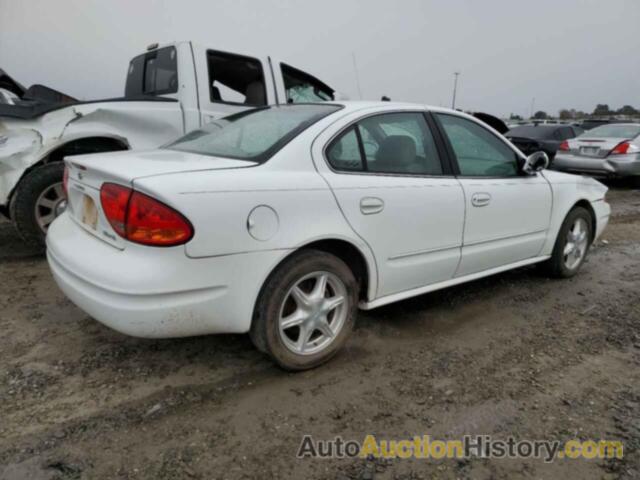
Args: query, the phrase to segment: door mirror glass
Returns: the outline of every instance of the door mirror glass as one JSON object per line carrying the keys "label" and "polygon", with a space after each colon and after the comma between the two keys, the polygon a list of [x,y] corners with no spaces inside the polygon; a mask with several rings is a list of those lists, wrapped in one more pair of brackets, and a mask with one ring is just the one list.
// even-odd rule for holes
{"label": "door mirror glass", "polygon": [[523,171],[528,174],[532,174],[540,171],[548,167],[549,163],[549,159],[546,153],[542,151],[538,151],[528,156],[523,167]]}

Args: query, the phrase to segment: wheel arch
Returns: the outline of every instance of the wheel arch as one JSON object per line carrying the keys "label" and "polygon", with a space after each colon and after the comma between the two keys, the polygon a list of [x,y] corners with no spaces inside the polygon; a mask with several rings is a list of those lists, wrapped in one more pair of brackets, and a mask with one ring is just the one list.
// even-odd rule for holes
{"label": "wheel arch", "polygon": [[356,278],[360,287],[359,295],[360,299],[366,301],[373,298],[376,285],[376,269],[375,264],[372,265],[366,254],[358,247],[353,243],[343,238],[328,237],[309,241],[289,251],[279,259],[267,273],[254,300],[254,313],[263,291],[269,280],[281,265],[293,255],[304,250],[317,250],[329,253],[341,259],[351,270]]}
{"label": "wheel arch", "polygon": [[[15,195],[16,190],[24,178],[32,171],[40,166],[56,162],[62,161],[65,156],[116,151],[130,150],[130,145],[126,138],[120,136],[107,134],[105,135],[91,135],[81,136],[65,140],[64,142],[56,144],[47,149],[40,157],[40,159],[24,170],[10,192],[8,197],[7,206],[10,205]],[[10,208],[6,208],[6,216],[9,217]]]}
{"label": "wheel arch", "polygon": [[593,207],[589,201],[585,199],[580,199],[568,210],[565,216],[569,214],[574,208],[579,207],[585,208],[589,214],[591,218],[591,240],[593,243],[597,229],[597,218]]}

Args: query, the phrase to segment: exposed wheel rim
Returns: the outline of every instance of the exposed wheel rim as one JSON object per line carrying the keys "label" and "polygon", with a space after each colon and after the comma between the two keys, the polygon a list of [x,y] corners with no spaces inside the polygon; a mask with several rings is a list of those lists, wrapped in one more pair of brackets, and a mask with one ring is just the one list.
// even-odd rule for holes
{"label": "exposed wheel rim", "polygon": [[292,352],[299,355],[312,355],[327,349],[343,328],[348,314],[349,306],[349,299],[346,286],[339,277],[329,272],[323,271],[317,271],[301,277],[287,293],[281,306],[279,316],[279,330],[280,338],[286,347]]}
{"label": "exposed wheel rim", "polygon": [[567,234],[565,246],[563,252],[563,258],[565,267],[570,270],[576,269],[580,264],[584,258],[588,245],[588,225],[585,219],[581,218],[577,218],[572,225]]}
{"label": "exposed wheel rim", "polygon": [[41,192],[36,201],[35,208],[35,218],[38,225],[42,232],[46,233],[49,226],[57,216],[61,215],[65,211],[67,204],[62,182],[58,182],[51,185]]}

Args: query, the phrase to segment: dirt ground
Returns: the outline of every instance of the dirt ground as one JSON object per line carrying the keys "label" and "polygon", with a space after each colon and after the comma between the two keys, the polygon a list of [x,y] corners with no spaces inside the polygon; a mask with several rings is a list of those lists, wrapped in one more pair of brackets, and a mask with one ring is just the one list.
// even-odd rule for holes
{"label": "dirt ground", "polygon": [[[97,323],[67,301],[52,281],[45,260],[24,247],[6,222],[0,225],[0,478],[34,480],[60,478],[186,479],[509,479],[570,478],[591,479],[640,478],[640,191],[614,185],[607,197],[613,208],[612,221],[578,276],[569,280],[548,280],[534,268],[521,269],[360,314],[355,331],[342,354],[322,368],[298,374],[286,374],[255,350],[246,336],[216,336],[157,341],[128,338]],[[526,439],[617,439],[625,442],[623,460],[490,460],[486,459],[448,460],[295,459],[304,433],[321,440],[337,436],[361,441],[367,433],[382,439],[399,439],[428,434],[436,438],[456,439],[467,433]]]}

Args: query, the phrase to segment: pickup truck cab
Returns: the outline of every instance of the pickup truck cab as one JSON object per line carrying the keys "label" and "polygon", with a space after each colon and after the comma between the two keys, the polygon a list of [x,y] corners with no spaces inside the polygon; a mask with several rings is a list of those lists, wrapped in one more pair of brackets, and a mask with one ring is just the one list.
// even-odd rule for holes
{"label": "pickup truck cab", "polygon": [[269,56],[259,57],[222,51],[185,41],[161,45],[155,44],[129,62],[124,97],[92,101],[79,101],[43,86],[35,86],[25,91],[13,90],[18,98],[11,104],[0,104],[0,212],[10,218],[25,241],[42,246],[49,225],[66,207],[63,185],[63,158],[72,155],[124,150],[156,148],[212,121],[241,111],[267,105],[334,100],[336,96],[334,89],[310,74]]}

